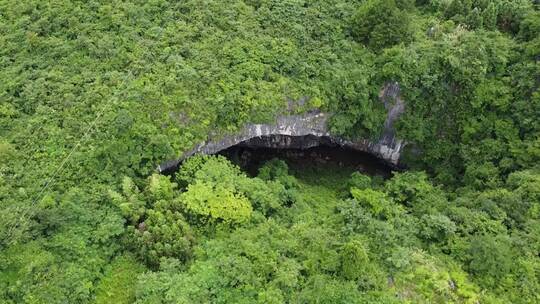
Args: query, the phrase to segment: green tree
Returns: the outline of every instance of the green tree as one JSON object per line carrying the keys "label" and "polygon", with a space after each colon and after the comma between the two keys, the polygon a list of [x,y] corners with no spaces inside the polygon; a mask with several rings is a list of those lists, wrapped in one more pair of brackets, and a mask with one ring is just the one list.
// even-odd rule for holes
{"label": "green tree", "polygon": [[146,205],[147,203],[144,198],[137,186],[134,184],[133,180],[128,177],[124,177],[122,183],[122,192],[121,194],[111,190],[109,191],[109,195],[112,199],[113,203],[119,207],[124,217],[128,218],[131,224],[135,225],[139,223],[139,221],[144,214],[146,210]]}
{"label": "green tree", "polygon": [[348,280],[352,280],[357,282],[361,290],[368,290],[379,289],[383,287],[385,283],[385,277],[383,272],[378,268],[376,263],[370,260],[366,247],[360,240],[351,240],[343,245],[341,252],[341,274]]}
{"label": "green tree", "polygon": [[504,235],[493,236],[487,235],[474,237],[471,241],[469,252],[471,258],[468,267],[470,271],[481,285],[487,288],[491,288],[507,284],[506,280],[511,280],[515,255],[509,238]]}
{"label": "green tree", "polygon": [[180,195],[176,183],[172,183],[169,177],[154,174],[148,178],[146,188],[141,192],[130,178],[124,178],[122,194],[109,190],[109,195],[122,211],[124,216],[130,220],[129,233],[129,238],[139,253],[143,260],[153,266],[158,265],[161,257],[174,257],[185,262],[190,259],[195,241],[195,233],[185,219],[183,205],[179,199]]}
{"label": "green tree", "polygon": [[203,220],[220,221],[227,223],[239,223],[246,222],[250,217],[252,212],[252,208],[251,204],[247,198],[241,194],[233,192],[235,191],[222,184],[213,185],[203,182],[198,182],[189,185],[186,192],[181,195],[181,199],[185,206],[188,213],[202,217]]}
{"label": "green tree", "polygon": [[157,208],[148,210],[145,220],[136,227],[130,228],[135,239],[134,244],[140,253],[143,259],[153,266],[158,265],[162,257],[173,257],[185,262],[191,258],[192,254],[192,248],[195,242],[195,234],[181,212],[174,210]]}
{"label": "green tree", "polygon": [[408,14],[397,7],[394,0],[369,0],[362,4],[354,16],[354,20],[351,31],[352,35],[356,40],[373,49],[378,50],[401,43],[406,43],[411,40],[409,26],[409,18]]}

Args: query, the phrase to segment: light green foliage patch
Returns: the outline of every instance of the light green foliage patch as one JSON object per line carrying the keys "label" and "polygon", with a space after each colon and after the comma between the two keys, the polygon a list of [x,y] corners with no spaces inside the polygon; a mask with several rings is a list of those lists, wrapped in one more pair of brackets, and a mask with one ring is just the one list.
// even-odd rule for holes
{"label": "light green foliage patch", "polygon": [[250,218],[252,210],[250,202],[242,195],[233,193],[231,190],[221,185],[213,186],[200,181],[196,183],[189,185],[186,192],[182,194],[181,198],[188,212],[205,217],[208,217],[217,220],[222,220],[226,222],[243,222]]}
{"label": "light green foliage patch", "polygon": [[144,266],[139,263],[131,256],[119,256],[111,263],[105,272],[103,277],[96,288],[96,297],[94,303],[99,304],[113,303],[124,304],[132,303],[135,299],[137,277],[145,270]]}

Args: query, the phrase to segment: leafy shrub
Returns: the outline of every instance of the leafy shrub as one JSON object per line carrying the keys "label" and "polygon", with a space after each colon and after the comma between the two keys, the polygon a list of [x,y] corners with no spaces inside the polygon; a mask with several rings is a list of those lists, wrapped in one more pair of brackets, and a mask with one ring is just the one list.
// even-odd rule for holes
{"label": "leafy shrub", "polygon": [[372,182],[371,177],[368,176],[359,172],[355,172],[353,173],[352,173],[350,178],[348,182],[348,188],[355,188],[361,190],[367,189],[372,187]]}
{"label": "leafy shrub", "polygon": [[365,245],[362,241],[354,239],[344,244],[341,250],[341,274],[348,280],[352,280],[356,282],[361,290],[368,290],[379,289],[383,287],[386,279],[384,273],[377,267],[377,263],[369,259],[368,251]]}
{"label": "leafy shrub", "polygon": [[418,215],[435,212],[446,207],[448,203],[444,193],[429,181],[425,172],[405,172],[403,173],[397,173],[389,180],[385,184],[385,189],[389,196],[396,202],[400,203],[409,208],[413,212]]}
{"label": "leafy shrub", "polygon": [[103,277],[96,288],[96,293],[95,304],[102,304],[112,303],[123,304],[129,304],[134,302],[135,298],[136,285],[138,277],[145,270],[144,266],[138,263],[135,258],[129,255],[116,257],[106,270]]}
{"label": "leafy shrub", "polygon": [[397,213],[402,212],[399,205],[393,203],[393,202],[385,193],[369,189],[360,190],[352,187],[351,192],[354,200],[359,204],[363,206],[370,211],[376,216],[387,218],[391,218]]}
{"label": "leafy shrub", "polygon": [[279,182],[287,188],[294,188],[297,184],[296,179],[291,175],[289,173],[288,165],[282,160],[276,159],[272,159],[259,168],[258,177],[264,180],[274,180]]}
{"label": "leafy shrub", "polygon": [[471,244],[469,249],[470,261],[468,265],[469,271],[477,278],[481,285],[487,288],[493,288],[499,286],[505,283],[502,281],[511,279],[515,256],[510,239],[506,236],[502,235],[497,236],[487,235],[480,235],[471,239]]}
{"label": "leafy shrub", "polygon": [[447,216],[440,214],[435,214],[431,215],[426,215],[422,216],[421,220],[420,237],[429,242],[444,242],[448,240],[455,234],[456,230],[456,226],[454,222],[450,220]]}

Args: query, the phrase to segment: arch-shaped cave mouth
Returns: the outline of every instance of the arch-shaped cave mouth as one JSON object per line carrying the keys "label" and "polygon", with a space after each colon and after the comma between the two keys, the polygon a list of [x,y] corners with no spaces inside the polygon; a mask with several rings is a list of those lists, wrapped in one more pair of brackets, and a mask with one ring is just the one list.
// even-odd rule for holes
{"label": "arch-shaped cave mouth", "polygon": [[386,178],[390,177],[393,167],[386,162],[369,153],[342,146],[337,143],[329,137],[309,135],[304,136],[271,135],[265,136],[255,137],[222,150],[217,153],[226,157],[239,166],[250,175],[256,175],[260,167],[267,161],[276,158],[286,161],[290,168],[294,170],[302,170],[311,167],[331,167],[336,168],[340,167],[352,171],[358,171],[370,175],[379,175]]}

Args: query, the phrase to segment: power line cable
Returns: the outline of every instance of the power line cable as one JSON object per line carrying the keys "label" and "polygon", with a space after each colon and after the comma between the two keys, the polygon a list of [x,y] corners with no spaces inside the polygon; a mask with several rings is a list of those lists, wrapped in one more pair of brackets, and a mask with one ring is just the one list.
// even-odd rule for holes
{"label": "power line cable", "polygon": [[14,229],[16,228],[17,224],[27,219],[26,217],[31,209],[34,207],[37,202],[42,200],[45,195],[45,191],[53,184],[54,184],[56,176],[61,172],[64,166],[69,160],[73,154],[82,143],[86,141],[92,130],[95,126],[98,120],[101,118],[107,107],[107,103],[103,108],[98,114],[93,121],[85,131],[83,135],[71,150],[68,155],[64,158],[60,164],[49,178],[41,189],[35,197],[31,204],[24,210],[18,221],[16,220],[11,224],[6,237],[8,242],[9,242]]}

